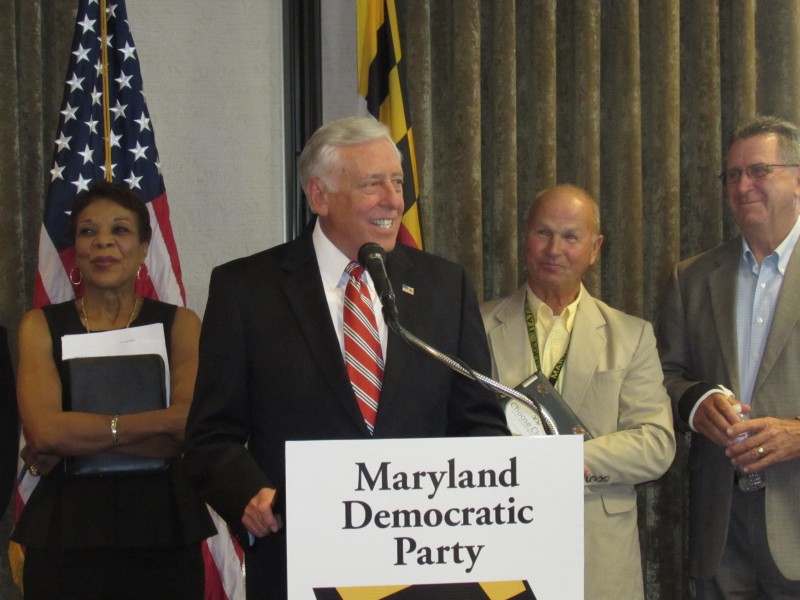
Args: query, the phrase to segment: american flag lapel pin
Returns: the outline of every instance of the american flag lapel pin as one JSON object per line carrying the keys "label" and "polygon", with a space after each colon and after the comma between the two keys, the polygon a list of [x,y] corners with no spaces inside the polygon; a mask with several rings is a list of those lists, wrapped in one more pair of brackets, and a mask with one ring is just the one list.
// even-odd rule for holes
{"label": "american flag lapel pin", "polygon": [[406,284],[402,284],[402,292],[410,295],[413,296],[415,292],[413,287],[410,286]]}

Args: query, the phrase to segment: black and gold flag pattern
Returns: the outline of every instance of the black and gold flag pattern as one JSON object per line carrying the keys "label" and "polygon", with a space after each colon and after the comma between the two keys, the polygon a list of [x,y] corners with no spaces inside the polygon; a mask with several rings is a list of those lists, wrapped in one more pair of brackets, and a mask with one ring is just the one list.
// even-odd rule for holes
{"label": "black and gold flag pattern", "polygon": [[315,600],[537,600],[527,581],[504,581],[502,582],[427,584],[400,586],[345,587],[335,588],[314,588]]}
{"label": "black and gold flag pattern", "polygon": [[405,208],[398,239],[401,243],[421,249],[422,243],[418,207],[419,188],[412,128],[405,99],[405,86],[401,68],[402,55],[394,0],[357,0],[358,76],[359,96],[365,99],[368,112],[390,128],[392,136],[403,156]]}

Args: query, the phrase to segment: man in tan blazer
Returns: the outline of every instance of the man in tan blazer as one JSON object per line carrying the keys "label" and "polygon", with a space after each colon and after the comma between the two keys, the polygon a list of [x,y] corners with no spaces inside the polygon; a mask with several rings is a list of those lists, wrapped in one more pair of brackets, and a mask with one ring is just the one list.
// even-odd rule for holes
{"label": "man in tan blazer", "polygon": [[[800,135],[795,125],[770,117],[758,117],[736,129],[722,177],[730,210],[744,234],[708,252],[678,264],[659,321],[659,344],[666,385],[680,422],[693,431],[689,461],[690,487],[689,568],[698,599],[757,598],[800,598],[800,420],[800,286],[800,166]],[[764,474],[767,487],[757,491],[741,491],[735,466]],[[753,419],[741,424],[731,405],[740,402]],[[741,442],[734,441],[746,431],[754,434]]]}
{"label": "man in tan blazer", "polygon": [[564,184],[542,192],[533,200],[526,223],[525,251],[528,283],[512,295],[483,305],[482,313],[493,359],[493,373],[501,382],[514,388],[537,369],[546,374],[594,438],[584,444],[585,479],[584,500],[585,599],[590,600],[642,600],[644,596],[637,523],[636,484],[660,477],[669,467],[676,451],[670,404],[662,383],[663,379],[651,324],[625,314],[592,297],[582,285],[582,277],[598,257],[603,238],[599,231],[599,210],[593,199],[582,189]]}

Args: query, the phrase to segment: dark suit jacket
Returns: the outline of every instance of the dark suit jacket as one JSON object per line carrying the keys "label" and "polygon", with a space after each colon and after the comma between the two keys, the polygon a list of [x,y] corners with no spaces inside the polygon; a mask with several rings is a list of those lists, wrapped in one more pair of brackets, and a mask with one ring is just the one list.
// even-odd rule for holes
{"label": "dark suit jacket", "polygon": [[[735,310],[738,267],[742,249],[741,236],[723,245],[677,265],[661,314],[658,340],[667,391],[673,400],[675,414],[686,424],[691,408],[702,394],[718,384],[725,385],[739,396],[739,383]],[[795,418],[800,415],[800,301],[800,244],[796,244],[789,262],[762,357],[754,357],[760,364],[752,394],[753,417]],[[693,433],[689,459],[690,481],[690,523],[689,560],[690,576],[700,579],[710,579],[718,569],[728,529],[733,481],[733,467],[722,449],[700,434]],[[767,481],[765,504],[768,541],[773,560],[786,578],[800,580],[800,521],[797,517],[797,503],[800,496],[800,462],[793,460],[769,467],[765,472]]]}
{"label": "dark suit jacket", "polygon": [[18,419],[13,368],[8,346],[7,333],[4,327],[0,327],[0,517],[4,514],[9,502],[13,490],[17,465],[18,446],[19,442]]}
{"label": "dark suit jacket", "polygon": [[[370,438],[352,391],[325,296],[309,229],[297,240],[213,269],[201,336],[199,369],[194,401],[186,430],[190,445],[185,458],[203,497],[231,526],[239,526],[245,504],[264,486],[283,490],[285,479],[285,441],[296,440]],[[397,336],[390,332],[382,392],[374,430],[375,438],[394,438],[475,435],[499,435],[507,433],[504,417],[494,396],[420,352],[407,347]],[[441,352],[459,356],[480,373],[490,371],[490,359],[474,291],[463,269],[445,260],[399,245],[387,258],[387,272],[395,290],[401,323]],[[274,546],[286,541],[274,535],[258,541],[248,556],[248,595],[261,598],[285,596],[286,560]]]}

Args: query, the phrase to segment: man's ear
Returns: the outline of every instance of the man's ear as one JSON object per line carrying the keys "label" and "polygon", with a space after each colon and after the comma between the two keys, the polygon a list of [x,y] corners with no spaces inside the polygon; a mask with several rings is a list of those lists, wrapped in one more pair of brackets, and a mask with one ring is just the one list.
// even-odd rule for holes
{"label": "man's ear", "polygon": [[591,258],[590,265],[593,265],[599,255],[600,251],[604,238],[603,234],[598,234],[592,243],[592,254]]}
{"label": "man's ear", "polygon": [[312,213],[323,216],[327,216],[328,207],[328,203],[323,184],[321,180],[317,178],[311,178],[306,185],[306,193]]}

